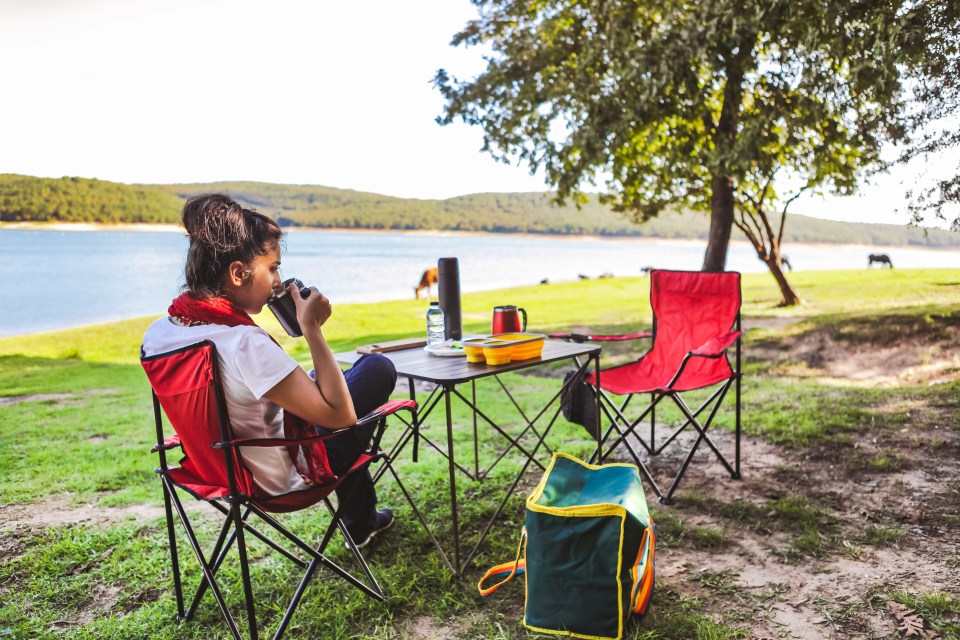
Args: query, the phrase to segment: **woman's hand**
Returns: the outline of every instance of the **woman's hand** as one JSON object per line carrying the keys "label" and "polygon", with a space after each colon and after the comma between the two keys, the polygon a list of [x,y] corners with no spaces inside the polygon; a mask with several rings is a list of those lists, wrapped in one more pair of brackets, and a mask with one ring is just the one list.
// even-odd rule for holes
{"label": "woman's hand", "polygon": [[328,299],[312,286],[310,296],[304,300],[295,284],[291,284],[290,294],[294,301],[297,317],[312,356],[316,378],[312,379],[302,368],[297,368],[265,394],[268,399],[301,418],[330,429],[338,429],[352,426],[357,419],[350,394],[342,372],[320,329],[331,315],[332,307]]}
{"label": "woman's hand", "polygon": [[302,329],[313,327],[319,329],[329,318],[332,314],[332,306],[329,300],[315,287],[310,288],[311,293],[305,300],[294,282],[288,287],[295,305],[297,319]]}

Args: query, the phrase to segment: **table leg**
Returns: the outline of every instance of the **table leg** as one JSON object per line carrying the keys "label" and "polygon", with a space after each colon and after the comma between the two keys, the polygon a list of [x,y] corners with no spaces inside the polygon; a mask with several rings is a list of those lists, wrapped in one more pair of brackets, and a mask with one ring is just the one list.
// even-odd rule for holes
{"label": "table leg", "polygon": [[[474,460],[474,478],[480,478],[479,463],[478,434],[477,414],[474,410],[472,413],[473,419]],[[476,406],[476,380],[471,380],[471,389],[473,406]]]}
{"label": "table leg", "polygon": [[450,388],[444,386],[443,391],[445,403],[447,428],[448,462],[450,489],[451,509],[455,573],[458,578],[461,573],[459,537],[459,527],[456,485],[456,467],[454,457],[454,450],[453,427],[450,392]]}

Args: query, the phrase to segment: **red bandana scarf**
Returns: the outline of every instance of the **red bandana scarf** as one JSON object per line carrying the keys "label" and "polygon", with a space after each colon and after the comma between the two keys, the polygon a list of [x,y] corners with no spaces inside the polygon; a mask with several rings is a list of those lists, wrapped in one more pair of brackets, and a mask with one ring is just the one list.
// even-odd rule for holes
{"label": "red bandana scarf", "polygon": [[168,309],[168,314],[177,319],[183,324],[190,326],[203,323],[224,325],[232,327],[241,325],[252,326],[257,326],[248,314],[223,297],[213,297],[202,299],[196,299],[188,293],[183,293],[173,301]]}
{"label": "red bandana scarf", "polygon": [[[172,301],[167,314],[188,326],[203,323],[230,326],[258,326],[248,314],[223,297],[213,297],[202,299],[195,299],[186,292]],[[330,467],[323,442],[312,442],[299,446],[288,446],[287,449],[298,472],[308,484],[320,486],[337,480]],[[284,410],[284,426],[285,436],[289,439],[297,439],[317,435],[312,425]],[[273,342],[280,345],[271,335]]]}

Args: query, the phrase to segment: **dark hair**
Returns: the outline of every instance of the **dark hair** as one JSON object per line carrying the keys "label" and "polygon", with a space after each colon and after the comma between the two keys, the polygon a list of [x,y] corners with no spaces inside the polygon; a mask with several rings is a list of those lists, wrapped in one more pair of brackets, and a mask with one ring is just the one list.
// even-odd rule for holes
{"label": "dark hair", "polygon": [[231,262],[236,261],[248,264],[256,257],[265,254],[279,245],[283,232],[275,221],[264,215],[242,207],[226,195],[215,193],[206,193],[189,197],[182,210],[182,223],[191,239],[185,266],[185,288],[196,297],[207,297],[221,294],[222,279]]}

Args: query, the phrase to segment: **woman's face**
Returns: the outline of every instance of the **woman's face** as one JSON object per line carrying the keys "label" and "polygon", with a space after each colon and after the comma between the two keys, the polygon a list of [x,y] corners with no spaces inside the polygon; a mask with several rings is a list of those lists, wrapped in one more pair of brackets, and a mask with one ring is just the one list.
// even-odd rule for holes
{"label": "woman's face", "polygon": [[245,266],[240,263],[233,263],[242,266],[235,272],[240,274],[240,281],[238,286],[233,265],[229,275],[234,286],[228,288],[227,297],[238,307],[251,315],[259,313],[272,295],[281,285],[281,280],[279,271],[280,263],[280,247],[276,246],[265,254],[257,257]]}

